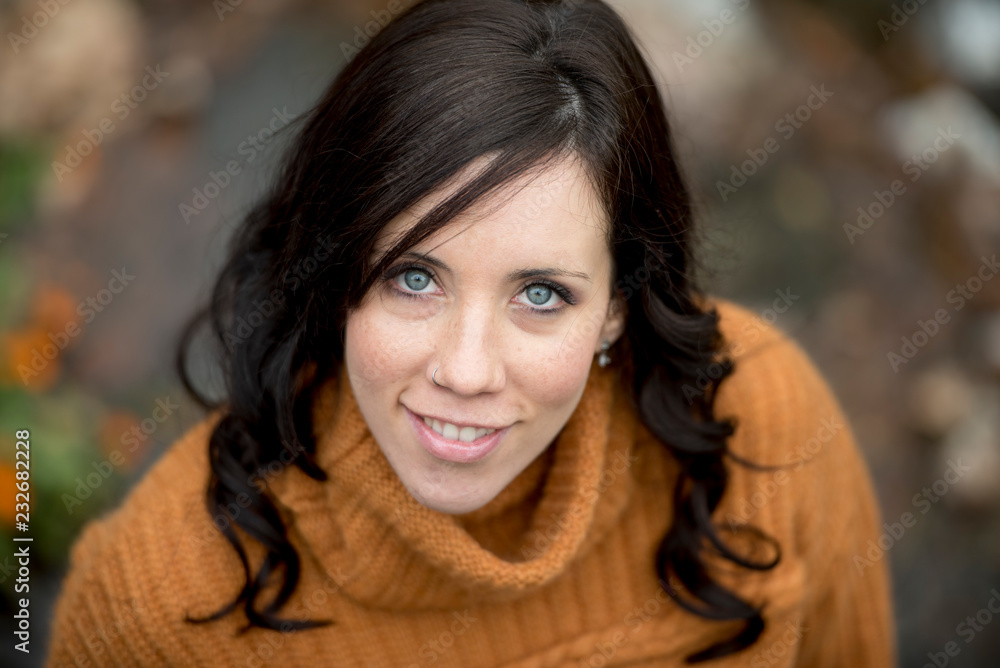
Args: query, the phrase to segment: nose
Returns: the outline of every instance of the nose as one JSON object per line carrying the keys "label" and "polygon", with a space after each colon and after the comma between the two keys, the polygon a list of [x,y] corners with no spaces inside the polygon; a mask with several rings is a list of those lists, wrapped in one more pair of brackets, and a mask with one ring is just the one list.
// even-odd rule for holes
{"label": "nose", "polygon": [[485,304],[481,309],[470,306],[456,308],[453,315],[443,321],[437,337],[436,348],[438,352],[437,359],[430,364],[427,373],[428,379],[458,394],[468,396],[499,391],[505,383],[504,354],[496,320]]}

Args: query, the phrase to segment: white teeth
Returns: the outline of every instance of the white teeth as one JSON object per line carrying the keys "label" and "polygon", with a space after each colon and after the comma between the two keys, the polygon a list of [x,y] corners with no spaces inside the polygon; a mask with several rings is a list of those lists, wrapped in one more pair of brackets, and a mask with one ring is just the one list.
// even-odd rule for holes
{"label": "white teeth", "polygon": [[459,440],[465,442],[471,442],[483,436],[494,432],[494,429],[467,427],[460,428],[452,423],[443,423],[424,416],[423,421],[437,433],[450,440]]}

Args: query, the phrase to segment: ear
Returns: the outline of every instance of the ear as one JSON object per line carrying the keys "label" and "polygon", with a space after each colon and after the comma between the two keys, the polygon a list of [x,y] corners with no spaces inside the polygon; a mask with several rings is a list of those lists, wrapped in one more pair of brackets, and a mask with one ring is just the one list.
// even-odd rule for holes
{"label": "ear", "polygon": [[606,340],[612,345],[620,338],[624,331],[626,321],[627,311],[624,300],[616,293],[612,297],[609,303],[607,314],[602,328],[601,335],[597,342],[598,348],[595,352],[600,352],[600,346],[602,342]]}

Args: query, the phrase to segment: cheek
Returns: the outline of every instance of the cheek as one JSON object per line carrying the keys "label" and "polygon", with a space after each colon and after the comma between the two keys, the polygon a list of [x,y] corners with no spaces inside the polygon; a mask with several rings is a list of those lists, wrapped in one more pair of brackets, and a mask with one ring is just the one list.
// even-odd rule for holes
{"label": "cheek", "polygon": [[569,350],[563,345],[558,355],[550,355],[540,362],[534,364],[530,374],[520,374],[525,387],[530,387],[531,396],[540,398],[539,403],[556,409],[570,401],[576,400],[582,387],[586,382],[590,370],[593,356],[589,346],[578,346]]}
{"label": "cheek", "polygon": [[393,325],[377,304],[352,313],[348,318],[345,330],[345,355],[349,371],[356,379],[367,382],[381,384],[397,380],[406,374],[415,353],[415,347],[412,340],[399,330],[398,325]]}
{"label": "cheek", "polygon": [[586,380],[596,353],[597,341],[603,322],[602,314],[595,309],[581,314],[573,320],[568,326],[537,340],[537,345],[531,354],[532,362],[536,374],[543,377],[550,385],[549,391],[552,396],[563,396],[573,392],[573,388]]}

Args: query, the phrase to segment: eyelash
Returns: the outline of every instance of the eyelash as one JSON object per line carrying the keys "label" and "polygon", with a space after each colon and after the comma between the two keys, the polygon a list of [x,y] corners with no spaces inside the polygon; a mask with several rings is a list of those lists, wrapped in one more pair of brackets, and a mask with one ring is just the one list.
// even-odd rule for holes
{"label": "eyelash", "polygon": [[[575,305],[576,301],[570,291],[562,285],[543,279],[536,279],[523,286],[519,293],[534,285],[543,285],[551,289],[569,306]],[[394,279],[408,270],[417,270],[428,274],[432,280],[436,280],[435,273],[420,264],[409,264],[392,268],[383,275],[382,280],[387,281]],[[541,309],[528,306],[524,307],[529,311],[545,316],[551,316],[566,309],[566,305],[555,308]],[[416,294],[403,291],[393,285],[392,290],[398,295],[408,299],[422,299],[425,295]]]}

